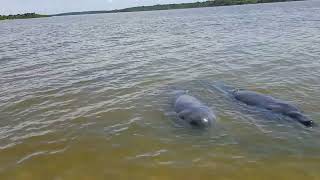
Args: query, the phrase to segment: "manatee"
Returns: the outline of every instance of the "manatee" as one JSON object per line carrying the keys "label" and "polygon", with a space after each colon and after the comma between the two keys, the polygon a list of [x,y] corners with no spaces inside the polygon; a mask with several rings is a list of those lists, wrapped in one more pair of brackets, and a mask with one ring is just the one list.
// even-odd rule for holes
{"label": "manatee", "polygon": [[304,115],[300,109],[294,105],[293,105],[288,102],[278,99],[275,98],[271,96],[252,91],[246,90],[233,90],[232,93],[233,97],[237,100],[250,106],[253,106],[268,110],[274,113],[282,114],[283,115],[289,117],[294,120],[295,120],[300,123],[307,127],[311,127],[315,124],[314,123],[311,119]]}
{"label": "manatee", "polygon": [[186,122],[193,126],[204,128],[204,127],[208,127],[212,126],[216,119],[216,117],[213,111],[208,107],[194,97],[187,94],[181,94],[176,97],[174,105],[174,110],[177,114],[179,119],[181,119]]}

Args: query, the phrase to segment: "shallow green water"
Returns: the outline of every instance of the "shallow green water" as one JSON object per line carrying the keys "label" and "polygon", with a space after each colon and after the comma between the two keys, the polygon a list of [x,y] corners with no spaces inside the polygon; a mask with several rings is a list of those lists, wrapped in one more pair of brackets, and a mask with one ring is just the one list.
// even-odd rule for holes
{"label": "shallow green water", "polygon": [[[58,17],[0,22],[0,29],[0,49],[0,179],[42,180],[47,179],[203,179],[320,179],[320,130],[316,128],[305,128],[296,123],[278,116],[270,115],[234,102],[219,92],[207,87],[217,82],[223,82],[235,87],[250,89],[269,94],[296,104],[319,125],[320,81],[320,4],[316,1],[298,2],[151,12]],[[178,126],[172,113],[170,92],[175,88],[185,89],[211,107],[219,117],[215,127],[204,131]]]}

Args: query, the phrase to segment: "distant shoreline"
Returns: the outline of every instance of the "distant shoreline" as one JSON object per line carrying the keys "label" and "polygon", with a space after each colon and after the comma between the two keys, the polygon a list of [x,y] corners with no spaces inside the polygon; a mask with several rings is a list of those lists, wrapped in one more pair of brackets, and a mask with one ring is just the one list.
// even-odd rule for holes
{"label": "distant shoreline", "polygon": [[190,3],[168,4],[157,5],[149,6],[140,6],[121,9],[112,10],[92,11],[74,12],[62,13],[50,15],[51,16],[64,16],[75,15],[94,14],[112,13],[131,12],[148,11],[167,10],[180,9],[199,8],[210,7],[223,6],[240,5],[249,4],[270,3],[282,2],[301,1],[305,1],[303,0],[207,0],[209,1]]}
{"label": "distant shoreline", "polygon": [[151,11],[166,10],[183,9],[196,8],[213,7],[222,6],[241,5],[248,4],[271,3],[282,2],[301,1],[305,1],[303,0],[207,0],[209,1],[190,3],[168,4],[155,5],[151,6],[140,6],[121,9],[110,10],[94,11],[71,12],[48,15],[42,15],[34,13],[29,13],[13,15],[0,15],[0,20],[22,19],[37,18],[45,17],[58,16],[80,15],[91,14],[115,13],[128,12]]}
{"label": "distant shoreline", "polygon": [[48,15],[42,15],[34,13],[27,13],[23,14],[9,15],[0,15],[0,20],[6,20],[21,19],[37,18],[46,17],[51,17]]}

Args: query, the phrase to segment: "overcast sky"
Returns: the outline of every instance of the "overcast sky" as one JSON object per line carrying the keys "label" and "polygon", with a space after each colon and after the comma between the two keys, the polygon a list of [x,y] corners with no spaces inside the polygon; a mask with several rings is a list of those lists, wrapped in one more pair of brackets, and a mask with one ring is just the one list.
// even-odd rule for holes
{"label": "overcast sky", "polygon": [[102,10],[107,10],[124,8],[128,7],[146,5],[163,4],[170,3],[193,2],[198,0],[0,0],[0,14],[4,15],[30,12],[34,12],[44,14],[52,14],[66,12],[79,11]]}

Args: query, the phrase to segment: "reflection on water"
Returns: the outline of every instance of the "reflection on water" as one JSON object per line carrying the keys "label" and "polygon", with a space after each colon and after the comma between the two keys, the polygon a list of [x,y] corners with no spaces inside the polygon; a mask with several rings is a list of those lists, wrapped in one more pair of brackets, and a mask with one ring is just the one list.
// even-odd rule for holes
{"label": "reflection on water", "polygon": [[[305,128],[295,123],[237,104],[219,92],[208,88],[211,83],[222,81],[237,87],[263,92],[296,104],[319,124],[320,114],[318,110],[320,86],[320,45],[319,2],[298,2],[224,7],[165,11],[58,17],[25,20],[3,21],[0,25],[0,46],[0,179],[147,179],[271,179],[320,179],[320,141],[320,132],[318,128]],[[217,112],[218,120],[215,127],[202,131],[177,125],[171,109],[172,97],[169,93],[176,89],[186,89]]]}

